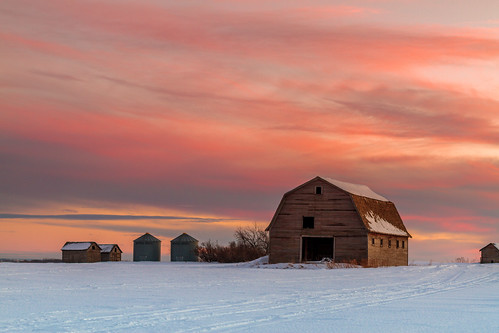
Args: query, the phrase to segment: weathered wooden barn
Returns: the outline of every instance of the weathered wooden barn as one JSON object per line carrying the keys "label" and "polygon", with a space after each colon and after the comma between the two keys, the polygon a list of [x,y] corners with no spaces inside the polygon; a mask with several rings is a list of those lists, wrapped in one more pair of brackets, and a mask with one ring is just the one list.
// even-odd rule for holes
{"label": "weathered wooden barn", "polygon": [[285,193],[268,227],[270,242],[269,263],[288,262],[301,262],[316,261],[329,258],[337,262],[349,262],[354,260],[361,264],[372,266],[408,265],[408,240],[410,236],[394,204],[389,200],[374,192],[367,186],[348,183],[321,177],[316,177],[286,193]]}
{"label": "weathered wooden barn", "polygon": [[184,233],[171,240],[171,262],[178,261],[198,261],[198,257],[195,252],[198,245],[198,240],[187,234]]}
{"label": "weathered wooden barn", "polygon": [[66,242],[64,246],[61,248],[62,254],[62,261],[66,263],[84,263],[101,262],[101,249],[97,243],[93,242]]}
{"label": "weathered wooden barn", "polygon": [[161,240],[148,233],[147,233],[134,240],[133,261],[161,261]]}
{"label": "weathered wooden barn", "polygon": [[481,258],[480,263],[499,263],[499,244],[497,243],[489,243],[489,244],[481,249],[480,250],[481,254]]}
{"label": "weathered wooden barn", "polygon": [[98,244],[101,249],[101,261],[121,261],[121,257],[122,251],[117,244]]}

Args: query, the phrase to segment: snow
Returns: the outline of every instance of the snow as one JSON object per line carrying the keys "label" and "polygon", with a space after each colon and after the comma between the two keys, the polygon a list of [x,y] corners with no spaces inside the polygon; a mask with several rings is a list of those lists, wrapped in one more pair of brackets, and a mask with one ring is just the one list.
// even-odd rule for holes
{"label": "snow", "polygon": [[114,244],[99,244],[100,249],[101,247],[101,252],[108,253],[106,252],[111,252],[114,246]]}
{"label": "snow", "polygon": [[[269,264],[269,256],[265,256],[249,262],[237,264],[238,267],[256,268],[269,269],[328,269],[328,261],[323,261],[303,263],[285,263]],[[346,263],[335,263],[329,262],[330,268],[352,268],[356,267],[359,268],[362,266],[358,266]]]}
{"label": "snow", "polygon": [[238,267],[258,268],[269,269],[325,269],[327,268],[325,263],[287,263],[269,264],[269,259],[268,255],[263,257],[259,258],[249,262],[237,264]]}
{"label": "snow", "polygon": [[365,217],[368,221],[370,230],[377,233],[394,235],[403,236],[408,236],[408,233],[398,228],[392,224],[381,217],[377,215],[371,211],[366,213]]}
{"label": "snow", "polygon": [[330,178],[325,178],[323,179],[334,185],[352,194],[360,196],[374,199],[382,201],[389,201],[389,200],[371,190],[368,186],[364,185],[350,183],[337,180]]}
{"label": "snow", "polygon": [[[149,262],[103,262],[88,264],[58,264],[0,263],[0,332],[200,332],[204,331],[221,332],[440,332],[498,332],[499,326],[499,264],[452,264],[377,268],[329,269],[259,269],[237,264]],[[265,259],[251,264],[265,266]]]}
{"label": "snow", "polygon": [[61,250],[86,250],[90,247],[91,243],[89,242],[75,242],[73,243],[65,244],[62,248]]}

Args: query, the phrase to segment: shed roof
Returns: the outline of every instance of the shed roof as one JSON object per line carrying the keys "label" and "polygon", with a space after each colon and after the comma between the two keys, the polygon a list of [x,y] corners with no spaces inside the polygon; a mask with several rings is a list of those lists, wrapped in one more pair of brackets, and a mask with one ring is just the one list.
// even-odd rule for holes
{"label": "shed roof", "polygon": [[98,244],[101,249],[101,253],[110,253],[113,249],[116,246],[118,250],[119,250],[121,254],[122,252],[118,245],[116,244]]}
{"label": "shed roof", "polygon": [[478,251],[481,251],[490,246],[494,246],[498,251],[499,249],[499,243],[490,243]]}
{"label": "shed roof", "polygon": [[66,251],[77,251],[88,250],[91,245],[94,244],[100,249],[99,245],[97,243],[93,242],[66,242],[64,246],[60,249]]}
{"label": "shed roof", "polygon": [[160,242],[162,241],[157,238],[148,233],[145,234],[134,240],[134,242],[149,242],[147,243],[154,242]]}
{"label": "shed roof", "polygon": [[186,233],[182,233],[182,234],[175,238],[171,240],[171,243],[194,243],[199,241]]}

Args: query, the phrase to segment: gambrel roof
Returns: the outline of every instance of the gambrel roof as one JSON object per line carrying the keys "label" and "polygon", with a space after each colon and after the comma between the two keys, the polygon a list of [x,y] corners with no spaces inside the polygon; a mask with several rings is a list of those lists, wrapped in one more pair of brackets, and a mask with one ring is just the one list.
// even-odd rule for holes
{"label": "gambrel roof", "polygon": [[316,177],[322,179],[330,184],[339,188],[351,194],[363,197],[374,199],[381,201],[389,201],[389,200],[373,191],[369,187],[365,185],[349,183],[330,178]]}
{"label": "gambrel roof", "polygon": [[344,192],[350,196],[353,203],[361,220],[368,231],[373,233],[412,237],[408,232],[404,225],[402,220],[393,202],[378,194],[365,185],[356,184],[340,181],[330,178],[318,176],[292,190],[285,193],[273,218],[266,230],[270,230],[278,216],[286,197],[290,194],[314,181],[320,180]]}

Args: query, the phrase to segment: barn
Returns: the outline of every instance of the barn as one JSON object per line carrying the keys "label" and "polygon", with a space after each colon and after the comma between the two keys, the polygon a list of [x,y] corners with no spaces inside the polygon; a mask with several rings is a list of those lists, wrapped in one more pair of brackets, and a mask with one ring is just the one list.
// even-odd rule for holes
{"label": "barn", "polygon": [[395,266],[408,264],[408,240],[411,236],[408,232],[394,204],[365,185],[354,184],[318,176],[285,193],[267,229],[270,241],[269,263],[290,262],[304,262],[317,261],[328,258],[337,262],[350,262],[354,260],[361,264],[369,266]]}
{"label": "barn", "polygon": [[147,233],[134,240],[133,261],[160,261],[161,257],[161,240],[148,233]]}
{"label": "barn", "polygon": [[489,243],[489,244],[481,249],[480,250],[481,254],[481,258],[480,263],[499,263],[499,244],[497,243]]}
{"label": "barn", "polygon": [[98,244],[101,249],[101,261],[121,261],[121,257],[122,251],[117,244]]}
{"label": "barn", "polygon": [[171,262],[178,261],[198,261],[198,257],[195,252],[198,245],[198,240],[194,238],[186,233],[184,233],[171,240]]}
{"label": "barn", "polygon": [[62,253],[62,261],[66,263],[84,263],[101,262],[101,249],[97,243],[93,242],[66,242],[61,249]]}

